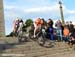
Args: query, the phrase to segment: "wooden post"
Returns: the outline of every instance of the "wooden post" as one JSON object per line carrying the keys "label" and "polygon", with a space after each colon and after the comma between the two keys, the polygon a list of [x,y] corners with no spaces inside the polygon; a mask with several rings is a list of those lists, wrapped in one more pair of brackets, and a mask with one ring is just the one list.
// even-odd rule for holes
{"label": "wooden post", "polygon": [[3,0],[0,0],[0,37],[5,36],[5,28],[4,17],[4,13],[3,4]]}

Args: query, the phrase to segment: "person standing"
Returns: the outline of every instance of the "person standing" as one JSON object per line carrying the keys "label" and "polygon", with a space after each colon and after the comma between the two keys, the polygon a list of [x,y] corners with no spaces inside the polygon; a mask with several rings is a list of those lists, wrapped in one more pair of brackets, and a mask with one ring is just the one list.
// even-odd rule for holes
{"label": "person standing", "polygon": [[62,35],[63,35],[62,32],[63,30],[62,29],[63,25],[62,27],[62,22],[60,20],[57,20],[56,24],[55,22],[56,29],[57,27],[56,32],[57,30],[58,41],[62,41],[63,40]]}
{"label": "person standing", "polygon": [[47,22],[48,26],[48,30],[50,35],[50,43],[52,44],[54,42],[54,38],[53,27],[53,23],[52,19],[48,19],[48,24]]}
{"label": "person standing", "polygon": [[74,34],[74,25],[72,24],[72,20],[71,22],[70,20],[69,25],[70,34]]}
{"label": "person standing", "polygon": [[19,25],[19,19],[18,18],[14,20],[13,29],[13,33],[17,35],[15,36],[17,36]]}

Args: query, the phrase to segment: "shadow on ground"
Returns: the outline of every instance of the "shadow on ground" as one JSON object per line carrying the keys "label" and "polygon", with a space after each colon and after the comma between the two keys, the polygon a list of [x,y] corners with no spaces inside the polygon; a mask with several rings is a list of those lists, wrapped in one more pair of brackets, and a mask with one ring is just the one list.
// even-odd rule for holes
{"label": "shadow on ground", "polygon": [[12,44],[8,43],[2,43],[4,44],[0,44],[0,52],[5,51],[3,50],[14,48],[15,45],[17,45],[17,43],[10,43]]}

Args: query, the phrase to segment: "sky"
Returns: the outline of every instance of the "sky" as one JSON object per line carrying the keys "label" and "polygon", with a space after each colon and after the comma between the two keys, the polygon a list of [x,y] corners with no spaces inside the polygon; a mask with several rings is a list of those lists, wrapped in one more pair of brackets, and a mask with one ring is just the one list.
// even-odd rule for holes
{"label": "sky", "polygon": [[[34,20],[39,17],[42,18],[44,18],[47,22],[48,18],[50,18],[54,21],[58,20],[59,18],[60,20],[60,14],[58,0],[3,0],[4,8],[4,12],[5,26],[6,35],[8,35],[13,29],[13,23],[16,18],[19,17],[23,19],[25,21],[29,18],[33,19]],[[67,21],[70,21],[68,20],[75,22],[74,18],[75,20],[75,9],[74,4],[75,6],[75,0],[62,0],[62,4],[63,8],[64,19]]]}

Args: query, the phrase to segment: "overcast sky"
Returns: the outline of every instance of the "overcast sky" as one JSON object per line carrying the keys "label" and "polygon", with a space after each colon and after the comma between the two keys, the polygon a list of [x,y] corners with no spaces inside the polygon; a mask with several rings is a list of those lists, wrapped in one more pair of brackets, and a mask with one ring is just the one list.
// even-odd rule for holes
{"label": "overcast sky", "polygon": [[[47,22],[48,17],[49,18],[50,18],[54,20],[55,21],[58,19],[60,19],[60,15],[59,8],[58,0],[4,0],[4,7],[5,21],[5,26],[6,34],[8,34],[12,31],[13,27],[13,22],[16,17],[20,17],[23,18],[24,21],[29,18],[33,19],[34,20],[38,17],[44,18]],[[64,19],[66,20],[70,20],[74,22],[75,22],[75,19],[74,21],[75,17],[75,5],[74,7],[75,3],[75,0],[62,0],[63,5]]]}

